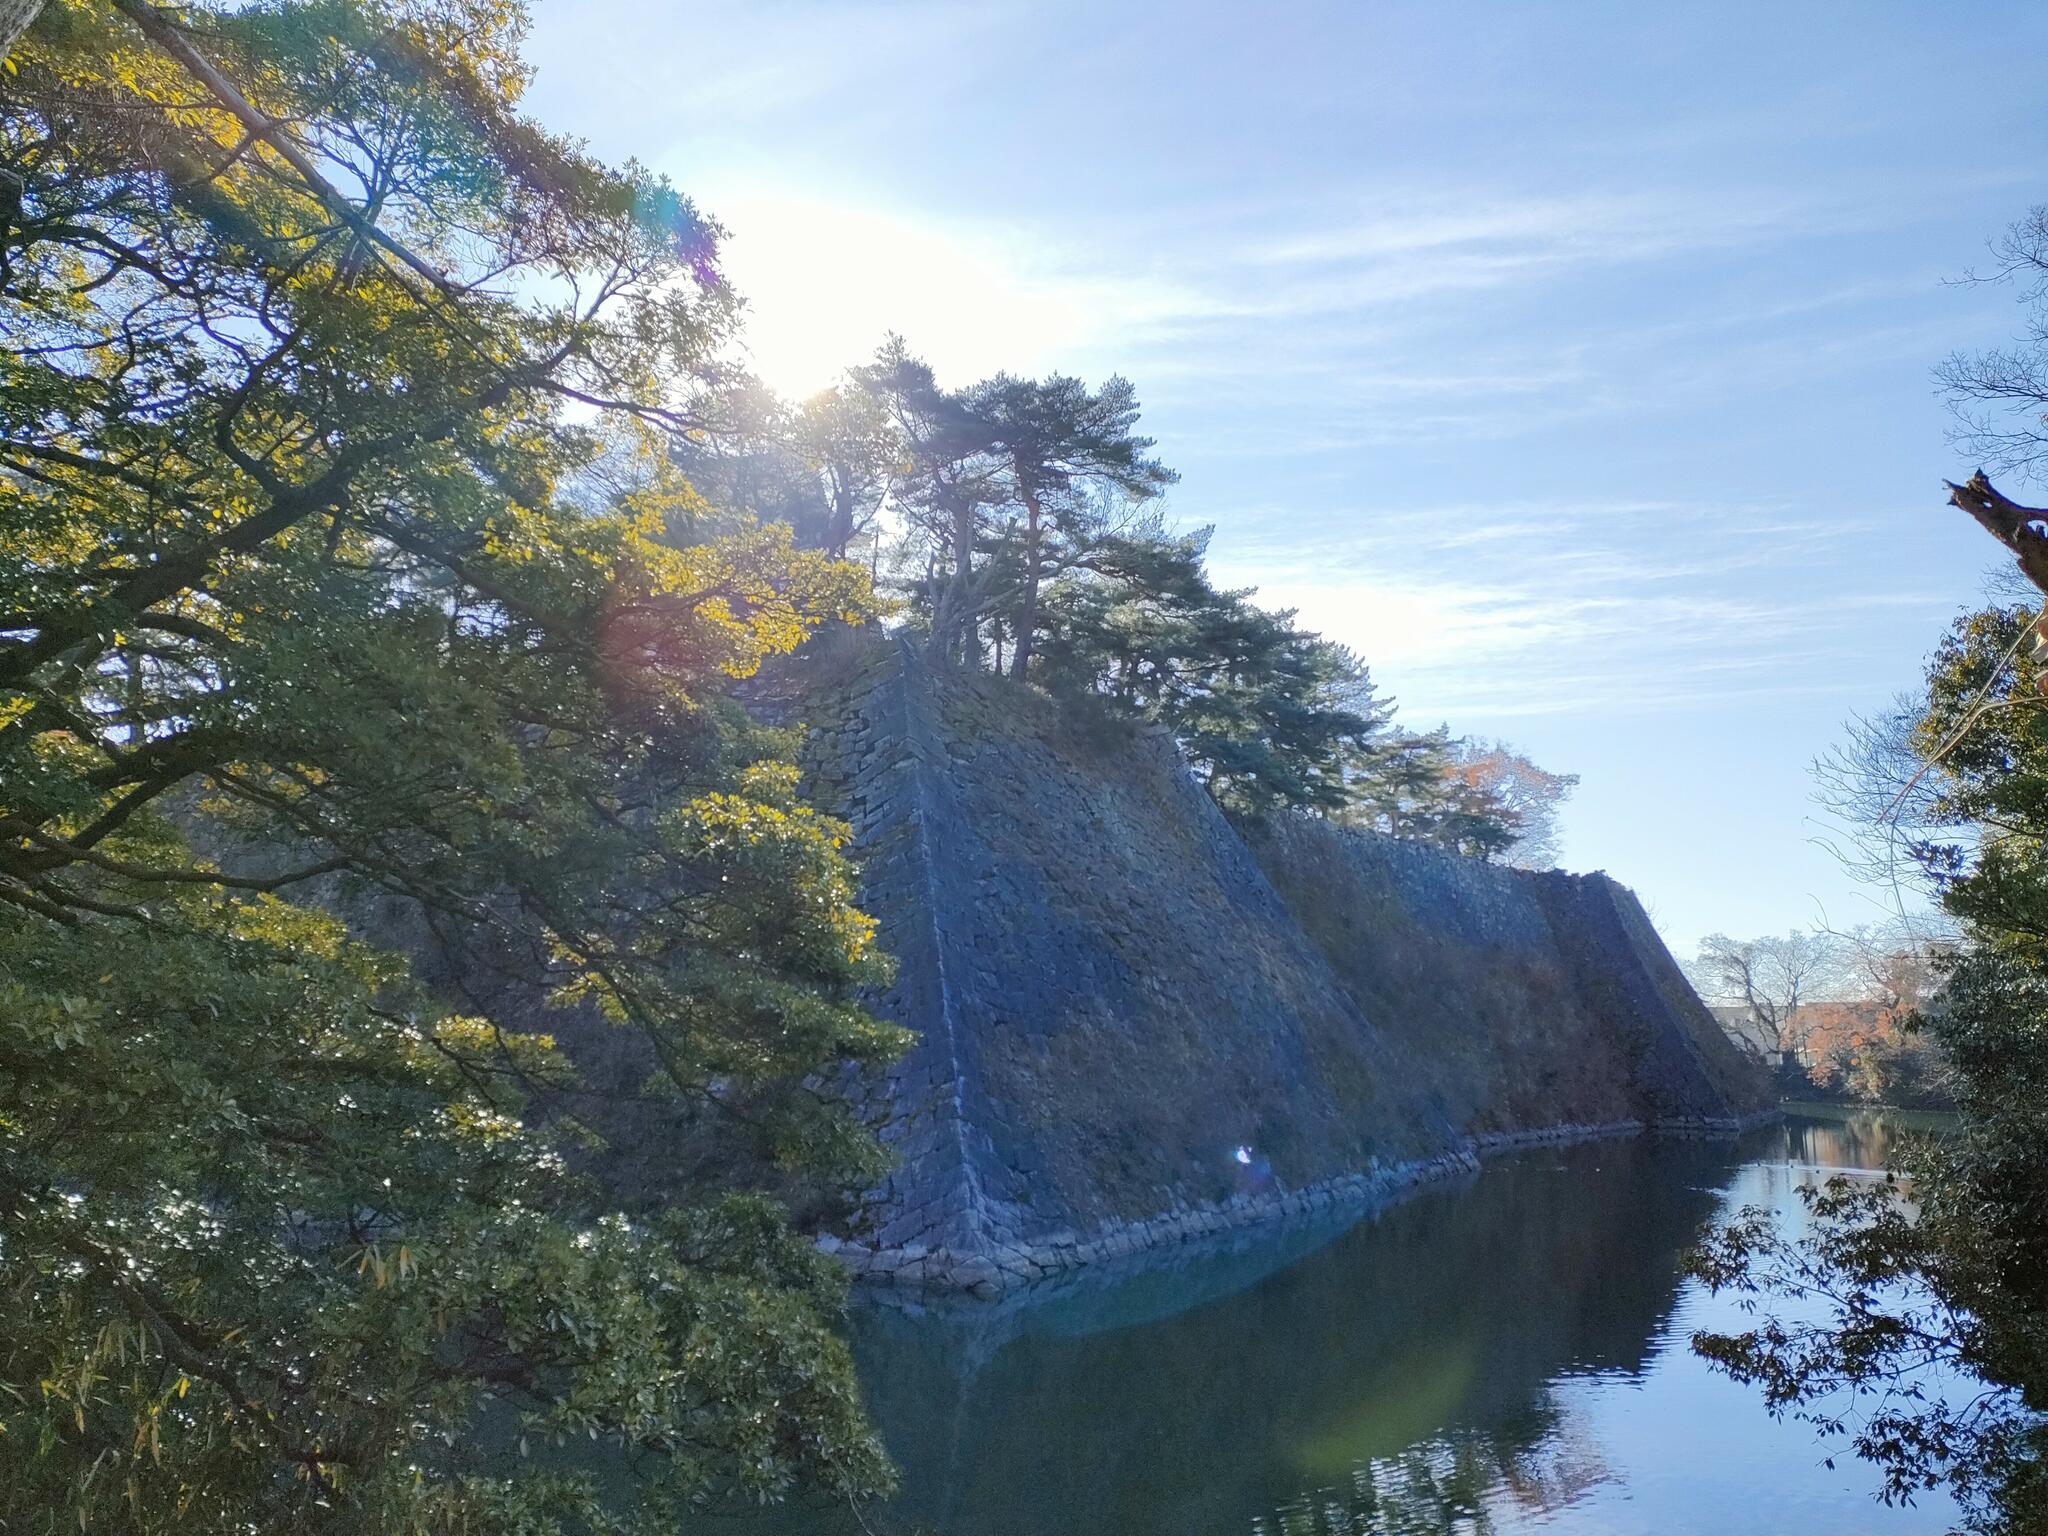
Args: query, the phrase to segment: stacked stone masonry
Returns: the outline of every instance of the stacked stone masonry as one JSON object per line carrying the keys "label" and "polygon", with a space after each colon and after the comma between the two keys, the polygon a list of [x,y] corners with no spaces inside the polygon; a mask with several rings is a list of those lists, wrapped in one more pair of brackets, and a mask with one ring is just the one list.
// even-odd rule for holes
{"label": "stacked stone masonry", "polygon": [[1505,1147],[1645,1130],[1727,1134],[1769,1112],[1764,1089],[1689,990],[1630,892],[1602,876],[1529,875],[1298,817],[1240,831],[1215,808],[1165,737],[1080,716],[1013,682],[935,672],[909,644],[893,640],[832,695],[808,701],[808,763],[816,797],[853,823],[865,903],[897,963],[895,983],[872,1006],[916,1032],[915,1046],[887,1072],[842,1083],[875,1122],[896,1164],[848,1227],[820,1241],[859,1273],[898,1284],[998,1294],[1080,1266],[1121,1260],[1265,1221],[1369,1205]]}

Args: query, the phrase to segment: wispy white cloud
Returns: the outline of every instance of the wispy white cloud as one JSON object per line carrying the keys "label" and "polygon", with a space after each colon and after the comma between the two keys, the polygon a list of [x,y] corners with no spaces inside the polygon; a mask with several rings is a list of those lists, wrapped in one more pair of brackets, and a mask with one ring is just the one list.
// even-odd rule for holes
{"label": "wispy white cloud", "polygon": [[978,53],[996,31],[1027,10],[1019,0],[897,0],[891,4],[858,7],[803,0],[757,0],[702,17],[636,0],[577,0],[572,4],[538,6],[525,56],[537,66],[543,104],[561,99],[596,107],[606,133],[644,159],[661,160],[664,146],[690,145],[687,162],[671,166],[693,192],[706,165],[705,144],[801,120],[820,111],[845,112],[848,101],[888,102],[889,82],[910,69],[922,73],[928,92],[967,86],[959,71],[938,64]]}
{"label": "wispy white cloud", "polygon": [[1412,723],[1493,721],[1534,715],[1637,716],[1694,712],[1704,703],[1841,694],[1840,674],[1856,657],[1855,632],[1876,608],[1925,622],[1948,606],[1942,593],[1902,591],[1804,605],[1683,594],[1586,596],[1527,587],[1387,580],[1332,583],[1269,582],[1260,589],[1268,600],[1298,610],[1301,622],[1359,649]]}
{"label": "wispy white cloud", "polygon": [[1896,297],[1897,283],[1840,281],[1815,290],[1703,301],[1637,318],[1587,316],[1564,335],[1488,322],[1476,301],[1525,313],[1548,286],[1750,246],[1876,217],[1868,208],[1715,195],[1580,194],[1567,198],[1488,194],[1377,197],[1212,211],[1198,233],[1153,240],[1143,225],[1108,236],[886,207],[852,194],[710,183],[702,200],[732,231],[725,265],[750,304],[748,347],[761,373],[792,391],[818,387],[894,329],[953,380],[1004,368],[1135,372],[1149,397],[1212,405],[1239,395],[1217,386],[1255,379],[1249,405],[1272,404],[1272,419],[1233,440],[1236,453],[1321,453],[1390,443],[1524,435],[1603,416],[1666,408],[1715,390],[1776,388],[1866,359],[1920,356],[1935,341],[1924,324],[1827,329],[1827,316]]}
{"label": "wispy white cloud", "polygon": [[[1647,501],[1397,511],[1363,518],[1367,532],[1315,540],[1313,553],[1219,559],[1227,580],[1258,587],[1262,602],[1296,610],[1301,623],[1358,649],[1415,723],[1570,714],[1602,716],[1686,711],[1705,705],[1839,693],[1841,674],[1854,666],[1872,615],[1893,612],[1933,619],[1952,605],[1952,594],[1895,583],[1881,589],[1845,588],[1823,579],[1840,529],[1777,510]],[[1713,537],[1672,538],[1673,529],[1709,530]]]}
{"label": "wispy white cloud", "polygon": [[1849,210],[1821,209],[1795,199],[1613,191],[1548,197],[1461,187],[1457,193],[1364,195],[1312,208],[1296,209],[1286,230],[1221,254],[1242,276],[1228,287],[1234,299],[1218,310],[1266,315],[1311,314],[1519,284],[1567,269],[1581,270],[1681,256],[1692,259],[1782,236],[1788,228],[1833,227]]}

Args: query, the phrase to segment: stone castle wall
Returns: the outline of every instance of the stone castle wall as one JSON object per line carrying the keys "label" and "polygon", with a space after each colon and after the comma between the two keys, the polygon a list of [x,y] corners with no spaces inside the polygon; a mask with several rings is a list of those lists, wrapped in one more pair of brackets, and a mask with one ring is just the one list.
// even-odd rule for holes
{"label": "stone castle wall", "polygon": [[917,1031],[916,1046],[884,1075],[844,1085],[863,1100],[897,1162],[851,1226],[825,1241],[858,1269],[912,1283],[992,1291],[1266,1218],[1370,1201],[1418,1178],[1465,1168],[1488,1147],[1659,1123],[1726,1126],[1764,1101],[1682,1006],[1700,1010],[1628,893],[1602,877],[1526,876],[1404,844],[1286,819],[1246,840],[1191,779],[1167,738],[1064,711],[1038,692],[1001,680],[933,673],[908,644],[892,643],[828,696],[807,702],[807,758],[817,799],[854,825],[866,904],[899,968],[876,1010]]}
{"label": "stone castle wall", "polygon": [[1342,829],[1322,820],[1289,816],[1249,831],[1263,870],[1366,1015],[1404,1044],[1460,1133],[1479,1139],[1553,1123],[1715,1124],[1756,1109],[1762,1091],[1754,1072],[1695,997],[1632,893],[1606,876],[1527,872],[1454,856],[1420,843]]}

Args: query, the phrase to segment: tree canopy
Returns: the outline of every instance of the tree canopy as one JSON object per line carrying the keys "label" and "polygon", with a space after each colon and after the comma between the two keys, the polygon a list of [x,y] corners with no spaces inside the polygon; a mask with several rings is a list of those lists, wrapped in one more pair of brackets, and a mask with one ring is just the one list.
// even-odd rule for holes
{"label": "tree canopy", "polygon": [[[593,1009],[650,1042],[661,1092],[760,1156],[859,1177],[877,1166],[864,1133],[803,1083],[818,1068],[887,1056],[899,1041],[850,1000],[880,965],[842,853],[847,830],[800,804],[781,739],[746,722],[731,685],[820,625],[867,611],[864,576],[761,525],[681,548],[656,535],[699,502],[659,446],[696,425],[702,374],[732,323],[712,225],[660,180],[603,167],[519,117],[518,12],[495,4],[345,1],[169,13],[139,0],[53,0],[0,75],[0,165],[9,188],[0,293],[0,1284],[0,1509],[10,1530],[575,1529],[630,1515],[546,1451],[571,1436],[639,1459],[646,1514],[810,1486],[853,1497],[887,1480],[828,1319],[840,1281],[764,1200],[738,1193],[627,1222],[570,1173],[565,1126],[530,1110],[568,1068],[529,1012],[466,1003],[342,921],[365,900],[392,903],[463,965],[487,965],[539,1002]],[[584,506],[577,487],[607,439],[642,445],[632,490]]]}
{"label": "tree canopy", "polygon": [[1504,742],[1466,738],[1456,744],[1452,774],[1499,807],[1499,814],[1511,824],[1515,835],[1506,858],[1517,867],[1540,870],[1555,867],[1561,852],[1561,829],[1558,825],[1561,809],[1579,784],[1578,775],[1548,772]]}
{"label": "tree canopy", "polygon": [[[792,406],[743,376],[723,387],[720,418],[678,451],[690,479],[761,517],[789,520],[804,538],[838,554],[857,538],[935,661],[998,672],[1169,730],[1218,803],[1242,815],[1301,810],[1487,858],[1519,849],[1533,867],[1555,859],[1555,809],[1577,780],[1548,773],[1506,748],[1398,731],[1361,658],[1254,601],[1256,593],[1217,588],[1205,564],[1209,530],[1174,530],[1157,507],[1178,476],[1151,453],[1133,386],[1118,376],[1095,388],[1068,374],[1032,379],[1005,373],[953,390],[897,336],[813,400]],[[884,540],[884,507],[895,532]]]}

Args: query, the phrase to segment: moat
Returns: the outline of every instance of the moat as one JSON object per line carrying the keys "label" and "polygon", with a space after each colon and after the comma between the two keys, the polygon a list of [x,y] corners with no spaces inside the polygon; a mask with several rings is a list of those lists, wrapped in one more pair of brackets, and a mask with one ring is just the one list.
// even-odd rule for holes
{"label": "moat", "polygon": [[[1348,1229],[1302,1230],[1030,1305],[862,1303],[849,1323],[870,1407],[903,1476],[897,1500],[866,1515],[876,1531],[934,1531],[946,1536],[1163,1536],[1167,1533],[1602,1533],[1929,1533],[1945,1530],[1953,1509],[1941,1500],[1890,1510],[1871,1499],[1876,1475],[1796,1422],[1773,1423],[1754,1393],[1710,1374],[1686,1343],[1696,1327],[1733,1325],[1740,1314],[1679,1275],[1679,1258],[1701,1224],[1720,1210],[1754,1202],[1801,1221],[1797,1187],[1838,1170],[1875,1170],[1916,1117],[1859,1111],[1827,1118],[1799,1113],[1738,1143],[1619,1140],[1511,1155],[1459,1184],[1428,1189]],[[856,1531],[851,1518],[811,1509],[782,1528]]]}

